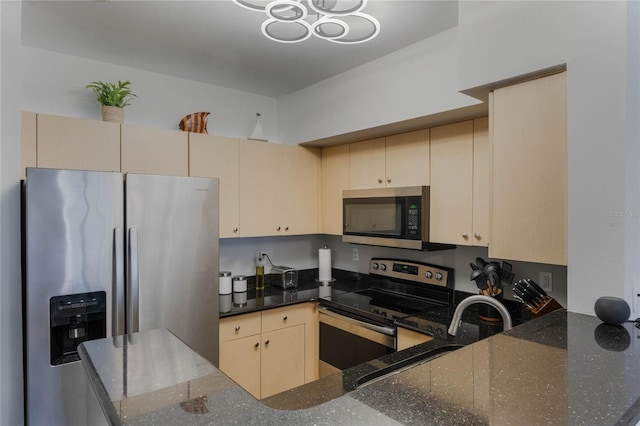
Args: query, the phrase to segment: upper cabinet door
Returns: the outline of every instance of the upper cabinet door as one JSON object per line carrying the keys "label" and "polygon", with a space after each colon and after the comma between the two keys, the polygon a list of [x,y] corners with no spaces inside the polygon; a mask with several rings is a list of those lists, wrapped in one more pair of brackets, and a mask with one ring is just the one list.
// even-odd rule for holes
{"label": "upper cabinet door", "polygon": [[239,237],[239,143],[238,139],[205,134],[189,133],[189,176],[214,177],[219,179],[219,204],[220,238]]}
{"label": "upper cabinet door", "polygon": [[490,108],[492,142],[492,200],[490,257],[494,257],[551,264],[567,265],[567,113],[566,72],[495,90]]}
{"label": "upper cabinet door", "polygon": [[37,116],[35,113],[22,111],[21,114],[21,125],[20,172],[20,179],[26,179],[26,167],[37,167]]}
{"label": "upper cabinet door", "polygon": [[320,150],[315,148],[309,148],[287,145],[282,145],[282,198],[276,201],[281,207],[282,227],[285,235],[317,234],[319,230],[320,194]]}
{"label": "upper cabinet door", "polygon": [[350,188],[350,175],[349,144],[337,146],[322,149],[321,174],[322,174],[321,189],[322,193],[321,202],[321,230],[322,234],[342,235],[343,230],[342,195],[343,190]]}
{"label": "upper cabinet door", "polygon": [[490,159],[488,117],[473,120],[473,228],[472,245],[477,246],[488,246],[490,238],[489,229],[490,195],[490,170],[491,168]]}
{"label": "upper cabinet door", "polygon": [[122,125],[122,173],[130,172],[144,174],[183,176],[188,176],[188,133],[180,131],[147,128],[128,125]]}
{"label": "upper cabinet door", "polygon": [[283,219],[280,214],[283,205],[296,201],[290,199],[288,194],[282,194],[282,145],[278,144],[259,141],[243,140],[240,144],[240,232],[242,237],[248,237],[276,235],[283,235]]}
{"label": "upper cabinet door", "polygon": [[350,144],[350,173],[351,189],[385,188],[385,137],[375,139],[367,140]]}
{"label": "upper cabinet door", "polygon": [[473,176],[473,120],[431,128],[431,178],[430,201],[430,241],[440,243],[450,243],[464,245],[472,245],[472,220],[473,198],[472,188]]}
{"label": "upper cabinet door", "polygon": [[38,114],[37,119],[37,167],[44,168],[52,168],[120,172],[120,124],[115,123]]}
{"label": "upper cabinet door", "polygon": [[386,147],[385,151],[386,159],[386,170],[385,183],[387,187],[422,186],[428,186],[430,181],[430,156],[429,129],[415,131],[386,137]]}

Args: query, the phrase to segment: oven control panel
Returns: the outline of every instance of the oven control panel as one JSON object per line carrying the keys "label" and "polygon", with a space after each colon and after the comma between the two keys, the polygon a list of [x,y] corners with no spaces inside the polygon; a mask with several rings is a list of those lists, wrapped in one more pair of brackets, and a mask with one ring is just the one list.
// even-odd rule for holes
{"label": "oven control panel", "polygon": [[453,287],[453,269],[421,262],[382,258],[373,258],[370,262],[369,273],[385,277],[394,278],[426,284],[451,288]]}

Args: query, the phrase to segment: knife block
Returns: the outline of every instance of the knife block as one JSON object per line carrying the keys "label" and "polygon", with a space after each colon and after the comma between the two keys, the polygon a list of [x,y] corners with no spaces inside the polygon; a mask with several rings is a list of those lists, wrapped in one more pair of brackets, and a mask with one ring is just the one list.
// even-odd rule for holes
{"label": "knife block", "polygon": [[545,302],[538,308],[528,308],[532,315],[532,319],[537,318],[555,310],[560,309],[564,309],[554,298],[547,296]]}

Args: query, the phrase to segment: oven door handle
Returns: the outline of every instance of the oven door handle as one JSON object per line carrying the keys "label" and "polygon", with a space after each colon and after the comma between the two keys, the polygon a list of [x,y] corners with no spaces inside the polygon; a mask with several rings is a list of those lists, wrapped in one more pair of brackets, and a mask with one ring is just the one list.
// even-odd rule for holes
{"label": "oven door handle", "polygon": [[380,333],[391,336],[395,336],[396,332],[396,328],[390,327],[380,326],[362,321],[340,314],[336,313],[332,311],[326,307],[320,306],[320,313],[344,321],[350,322],[360,327]]}

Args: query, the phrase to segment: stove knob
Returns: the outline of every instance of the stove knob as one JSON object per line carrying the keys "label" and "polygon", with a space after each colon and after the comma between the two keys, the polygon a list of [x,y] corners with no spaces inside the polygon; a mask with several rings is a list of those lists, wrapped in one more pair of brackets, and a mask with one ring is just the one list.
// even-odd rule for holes
{"label": "stove knob", "polygon": [[432,272],[430,271],[426,271],[425,276],[427,279],[431,279],[433,276]]}
{"label": "stove knob", "polygon": [[380,268],[381,271],[385,271],[386,269],[386,265],[384,264],[380,264],[379,268]]}
{"label": "stove knob", "polygon": [[426,326],[426,330],[428,333],[432,333],[433,331],[433,330],[432,326],[428,325],[430,326]]}
{"label": "stove knob", "polygon": [[373,263],[372,265],[372,269],[375,270],[377,270],[379,266],[378,263]]}
{"label": "stove knob", "polygon": [[438,328],[435,331],[436,336],[438,337],[442,337],[443,333],[442,329]]}
{"label": "stove knob", "polygon": [[442,280],[443,276],[442,273],[437,272],[435,276],[436,280]]}
{"label": "stove knob", "polygon": [[381,316],[386,318],[387,316],[387,312],[385,311],[384,311],[380,312],[380,314]]}

